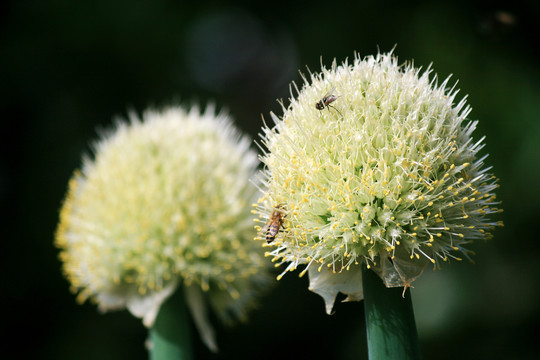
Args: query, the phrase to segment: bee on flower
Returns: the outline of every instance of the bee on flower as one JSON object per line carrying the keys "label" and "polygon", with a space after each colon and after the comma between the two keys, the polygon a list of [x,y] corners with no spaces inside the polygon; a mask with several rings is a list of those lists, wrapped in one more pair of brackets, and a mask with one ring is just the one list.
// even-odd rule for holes
{"label": "bee on flower", "polygon": [[272,212],[267,226],[266,235],[265,237],[268,244],[274,241],[278,233],[283,227],[283,222],[286,216],[283,210],[284,208],[282,204],[279,204]]}

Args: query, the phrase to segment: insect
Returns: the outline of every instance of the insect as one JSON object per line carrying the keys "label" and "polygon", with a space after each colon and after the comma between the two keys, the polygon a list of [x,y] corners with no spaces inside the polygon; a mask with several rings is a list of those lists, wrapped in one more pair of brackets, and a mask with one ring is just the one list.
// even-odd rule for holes
{"label": "insect", "polygon": [[333,88],[328,92],[315,104],[315,108],[320,111],[321,111],[326,108],[332,107],[333,108],[337,111],[339,112],[335,107],[330,104],[337,100],[339,96],[337,96],[331,93],[335,90]]}
{"label": "insect", "polygon": [[283,221],[286,216],[280,209],[283,209],[283,205],[278,205],[274,210],[271,215],[269,220],[268,227],[266,233],[266,240],[268,244],[274,241],[278,233],[283,226]]}

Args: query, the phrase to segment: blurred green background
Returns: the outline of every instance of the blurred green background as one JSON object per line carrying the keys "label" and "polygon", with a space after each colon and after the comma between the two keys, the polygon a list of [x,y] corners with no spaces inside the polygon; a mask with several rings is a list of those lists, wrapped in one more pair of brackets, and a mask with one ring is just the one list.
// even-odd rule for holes
{"label": "blurred green background", "polygon": [[[355,51],[365,56],[394,48],[401,61],[413,59],[417,67],[431,64],[442,79],[451,74],[473,109],[471,118],[481,120],[474,137],[488,136],[484,153],[500,180],[499,199],[503,201],[505,227],[496,231],[494,240],[474,244],[476,265],[454,262],[440,271],[428,271],[412,289],[419,334],[425,359],[529,359],[539,355],[538,331],[540,319],[540,241],[537,209],[540,205],[540,38],[536,35],[540,25],[540,5],[532,1],[502,5],[492,1],[415,2],[369,1],[280,1],[263,2],[102,0],[86,1],[60,0],[19,0],[0,4],[0,97],[1,119],[0,188],[2,232],[1,261],[2,357],[38,359],[147,359],[144,343],[147,333],[140,322],[125,311],[101,315],[93,304],[76,305],[66,280],[62,278],[53,236],[67,181],[99,130],[111,126],[114,117],[177,101],[187,104],[213,102],[230,110],[240,128],[255,138],[262,124],[261,116],[280,109],[275,99],[288,97],[288,83],[301,80],[297,69],[320,69],[320,65],[352,58]],[[284,277],[261,302],[248,324],[230,328],[218,327],[219,355],[210,354],[198,339],[195,349],[199,359],[362,359],[366,354],[362,303],[338,303],[332,316],[325,315],[322,299],[307,290],[307,279],[290,274]]]}

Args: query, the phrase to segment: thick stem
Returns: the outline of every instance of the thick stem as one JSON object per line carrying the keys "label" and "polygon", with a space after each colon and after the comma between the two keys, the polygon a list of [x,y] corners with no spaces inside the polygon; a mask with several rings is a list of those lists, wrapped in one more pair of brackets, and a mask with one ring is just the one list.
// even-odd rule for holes
{"label": "thick stem", "polygon": [[421,355],[411,299],[410,290],[406,292],[403,298],[403,288],[386,288],[382,281],[375,272],[363,266],[363,286],[368,350],[369,360],[390,359],[421,359]]}
{"label": "thick stem", "polygon": [[160,309],[154,325],[150,332],[150,345],[149,356],[150,360],[189,360],[193,359],[191,336],[190,320],[182,291],[177,290],[172,296],[163,303]]}

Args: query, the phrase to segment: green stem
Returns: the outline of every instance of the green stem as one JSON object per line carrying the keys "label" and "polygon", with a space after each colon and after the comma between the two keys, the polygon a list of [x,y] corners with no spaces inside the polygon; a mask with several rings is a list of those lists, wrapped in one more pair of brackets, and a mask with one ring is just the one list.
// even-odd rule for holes
{"label": "green stem", "polygon": [[367,269],[364,265],[362,273],[368,349],[369,360],[390,359],[421,359],[421,355],[411,299],[410,290],[405,292],[405,297],[402,296],[403,288],[386,288],[382,281],[374,271]]}
{"label": "green stem", "polygon": [[190,318],[185,303],[184,296],[181,290],[178,290],[163,303],[160,309],[154,325],[150,332],[150,336],[151,346],[149,352],[149,356],[150,360],[189,360],[193,359],[191,337]]}

